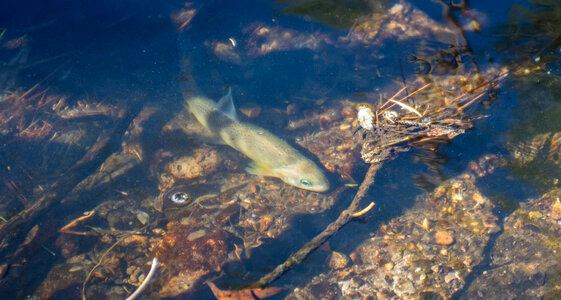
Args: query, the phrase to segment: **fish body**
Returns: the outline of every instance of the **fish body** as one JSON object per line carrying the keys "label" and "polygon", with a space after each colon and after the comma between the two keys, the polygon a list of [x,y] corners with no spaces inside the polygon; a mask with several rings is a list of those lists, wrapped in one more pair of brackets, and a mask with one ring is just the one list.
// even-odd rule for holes
{"label": "fish body", "polygon": [[237,119],[230,90],[230,92],[217,103],[207,97],[192,97],[186,100],[189,109],[200,123],[210,131],[213,136],[250,158],[252,161],[246,169],[248,173],[257,175],[277,177],[289,184],[307,190],[322,192],[329,189],[329,183],[322,171],[315,163],[304,156],[297,150],[284,141],[263,128],[248,123],[242,122]]}

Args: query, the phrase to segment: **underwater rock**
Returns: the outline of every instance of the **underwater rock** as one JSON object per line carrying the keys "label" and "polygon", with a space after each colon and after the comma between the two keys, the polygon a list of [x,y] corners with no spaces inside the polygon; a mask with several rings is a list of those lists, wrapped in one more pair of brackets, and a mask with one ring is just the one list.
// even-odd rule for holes
{"label": "underwater rock", "polygon": [[532,198],[520,203],[520,207],[507,217],[504,222],[504,232],[497,239],[490,255],[492,260],[487,268],[480,273],[463,295],[467,299],[481,297],[490,299],[495,298],[510,298],[557,299],[560,295],[561,286],[560,282],[561,258],[561,222],[550,217],[548,213],[561,195],[561,189],[555,188],[537,198]]}
{"label": "underwater rock", "polygon": [[261,113],[262,107],[256,104],[247,104],[247,105],[240,107],[239,110],[240,112],[249,118],[254,118],[258,116]]}
{"label": "underwater rock", "polygon": [[359,18],[347,36],[343,40],[347,41],[352,45],[365,43],[370,44],[378,44],[387,39],[396,40],[400,41],[413,38],[428,38],[432,35],[437,36],[441,39],[445,37],[451,38],[456,35],[453,29],[441,25],[419,9],[414,8],[411,4],[404,1],[400,1],[386,11],[375,11],[367,16]]}
{"label": "underwater rock", "polygon": [[[309,297],[326,297],[367,298],[373,293],[380,298],[405,298],[434,297],[444,299],[460,295],[465,299],[480,298],[558,298],[561,285],[559,272],[561,265],[561,224],[552,211],[558,209],[561,189],[555,188],[537,198],[520,203],[520,207],[504,219],[503,232],[494,213],[495,205],[475,186],[475,179],[492,171],[496,166],[489,157],[485,156],[470,166],[467,172],[440,185],[426,198],[418,200],[415,206],[400,216],[382,225],[373,238],[365,241],[350,255],[355,265],[316,276],[305,286],[297,288],[287,299],[299,299]],[[490,244],[490,252],[483,252]],[[479,166],[475,171],[473,165]]]}
{"label": "underwater rock", "polygon": [[330,256],[328,262],[329,265],[331,269],[335,269],[336,270],[345,268],[348,265],[349,261],[349,257],[344,254],[339,252],[333,251]]}
{"label": "underwater rock", "polygon": [[554,220],[560,220],[561,218],[561,203],[559,200],[559,198],[557,198],[555,202],[551,207],[551,210],[549,216]]}
{"label": "underwater rock", "polygon": [[529,185],[536,187],[542,191],[546,190],[552,186],[559,186],[559,180],[561,172],[561,132],[539,134],[530,139],[517,142],[510,142],[506,144],[506,148],[511,152],[511,157],[505,158],[501,164],[515,176]]}
{"label": "underwater rock", "polygon": [[216,171],[218,166],[218,157],[216,151],[210,148],[203,148],[195,150],[191,156],[185,156],[177,159],[169,164],[168,170],[171,175],[179,179],[191,179],[206,176]]}
{"label": "underwater rock", "polygon": [[242,59],[236,51],[234,42],[214,42],[211,47],[214,54],[220,59],[227,62],[238,65],[242,65]]}
{"label": "underwater rock", "polygon": [[304,33],[294,30],[278,26],[270,27],[268,25],[259,23],[253,23],[243,30],[250,33],[247,41],[248,55],[252,57],[264,56],[272,52],[279,51],[302,49],[316,50],[326,44],[332,44],[331,37],[324,33],[318,32],[310,33]]}
{"label": "underwater rock", "polygon": [[217,287],[214,283],[210,282],[208,284],[217,300],[246,300],[261,299],[269,297],[279,293],[283,289],[280,287],[271,287],[260,289],[253,289],[231,290],[222,290]]}
{"label": "underwater rock", "polygon": [[50,299],[54,296],[56,292],[72,288],[76,288],[82,284],[86,277],[87,273],[87,268],[73,268],[77,265],[64,263],[53,266],[47,275],[45,280],[41,284],[35,293],[39,299]]}
{"label": "underwater rock", "polygon": [[168,225],[168,230],[164,238],[159,244],[155,254],[160,260],[164,266],[161,277],[159,297],[174,297],[186,292],[197,286],[206,275],[220,271],[226,259],[230,247],[226,241],[226,232],[218,228],[205,227],[195,224],[187,225],[176,222],[170,222]]}
{"label": "underwater rock", "polygon": [[[475,176],[465,174],[445,182],[425,198],[419,198],[414,207],[380,227],[373,237],[361,243],[351,255],[356,265],[338,270],[332,270],[326,274],[315,277],[309,284],[294,291],[287,299],[297,299],[312,295],[319,298],[341,295],[345,298],[368,298],[374,294],[383,298],[417,298],[432,287],[439,287],[439,292],[443,298],[447,298],[464,287],[466,279],[483,260],[485,246],[489,241],[491,233],[488,226],[496,226],[497,219],[493,212],[494,204],[479,191],[475,185]],[[454,200],[454,194],[460,185],[464,194],[461,201]],[[321,285],[325,289],[317,289]]]}
{"label": "underwater rock", "polygon": [[449,231],[444,231],[440,230],[435,233],[435,242],[440,245],[449,245],[453,243],[455,241]]}

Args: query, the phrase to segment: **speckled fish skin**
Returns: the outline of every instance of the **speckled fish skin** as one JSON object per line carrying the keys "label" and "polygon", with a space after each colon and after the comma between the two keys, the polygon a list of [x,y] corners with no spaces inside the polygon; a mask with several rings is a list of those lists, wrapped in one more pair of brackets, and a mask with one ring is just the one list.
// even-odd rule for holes
{"label": "speckled fish skin", "polygon": [[[226,144],[237,150],[254,161],[246,169],[249,174],[278,177],[288,184],[304,189],[319,192],[323,192],[329,190],[329,182],[320,168],[287,143],[263,128],[237,120],[234,113],[232,99],[230,93],[217,103],[208,98],[199,96],[190,98],[186,100],[189,109],[201,124],[208,129],[216,137],[220,139]],[[223,104],[229,102],[229,110],[224,111],[218,108]]]}

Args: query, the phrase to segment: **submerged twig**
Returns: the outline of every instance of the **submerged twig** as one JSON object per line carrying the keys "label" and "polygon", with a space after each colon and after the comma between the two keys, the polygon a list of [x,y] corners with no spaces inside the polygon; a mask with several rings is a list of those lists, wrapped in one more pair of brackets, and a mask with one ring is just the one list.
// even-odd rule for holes
{"label": "submerged twig", "polygon": [[94,215],[95,211],[95,208],[94,210],[83,212],[85,213],[81,216],[75,219],[60,229],[59,228],[59,232],[66,233],[84,235],[86,235],[86,233],[73,231],[69,230],[71,228],[75,226],[81,221],[85,219],[87,219]]}
{"label": "submerged twig", "polygon": [[102,264],[103,260],[108,253],[121,242],[124,238],[123,236],[122,238],[118,239],[109,249],[104,252],[99,261],[90,271],[86,277],[86,278],[83,283],[82,290],[82,299],[85,300],[86,300],[85,291],[87,283],[89,279],[95,270],[97,268]]}
{"label": "submerged twig", "polygon": [[[374,178],[382,163],[378,163],[374,164],[371,164],[364,179],[359,188],[354,198],[348,207],[341,213],[337,219],[330,224],[319,234],[306,244],[299,250],[288,258],[285,262],[279,265],[272,271],[261,278],[249,287],[253,288],[266,286],[277,279],[283,274],[291,269],[300,263],[314,251],[318,248],[345,225],[354,218],[355,214],[359,211],[358,207],[361,200],[367,193],[370,187],[374,183]],[[375,204],[369,204],[370,208]]]}
{"label": "submerged twig", "polygon": [[361,216],[365,214],[372,209],[375,205],[374,201],[373,203],[372,201],[368,206],[360,211],[356,212],[351,215],[353,217],[357,217]]}
{"label": "submerged twig", "polygon": [[136,298],[145,288],[153,276],[157,267],[158,263],[158,258],[156,257],[155,256],[152,262],[152,265],[148,274],[144,280],[138,288],[128,297],[124,300],[132,300]]}
{"label": "submerged twig", "polygon": [[424,116],[423,115],[415,109],[412,107],[403,103],[390,99],[391,102],[398,105],[407,110],[416,114],[420,117]]}

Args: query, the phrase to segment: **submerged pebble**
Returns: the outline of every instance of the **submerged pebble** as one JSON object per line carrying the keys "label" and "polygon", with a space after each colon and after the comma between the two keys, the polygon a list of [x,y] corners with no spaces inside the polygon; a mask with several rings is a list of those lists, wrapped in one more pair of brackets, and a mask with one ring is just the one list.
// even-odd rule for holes
{"label": "submerged pebble", "polygon": [[145,212],[140,210],[136,210],[135,213],[135,214],[137,218],[142,224],[142,225],[146,225],[149,221],[150,217],[148,213]]}
{"label": "submerged pebble", "polygon": [[330,256],[329,259],[329,267],[336,270],[345,268],[348,264],[349,260],[348,256],[344,254],[339,252],[333,251]]}
{"label": "submerged pebble", "polygon": [[455,241],[449,231],[437,231],[435,234],[435,240],[437,244],[442,245],[449,245],[453,243]]}
{"label": "submerged pebble", "polygon": [[559,200],[555,200],[557,201],[552,205],[550,213],[550,217],[555,220],[560,220],[561,218],[561,203]]}

